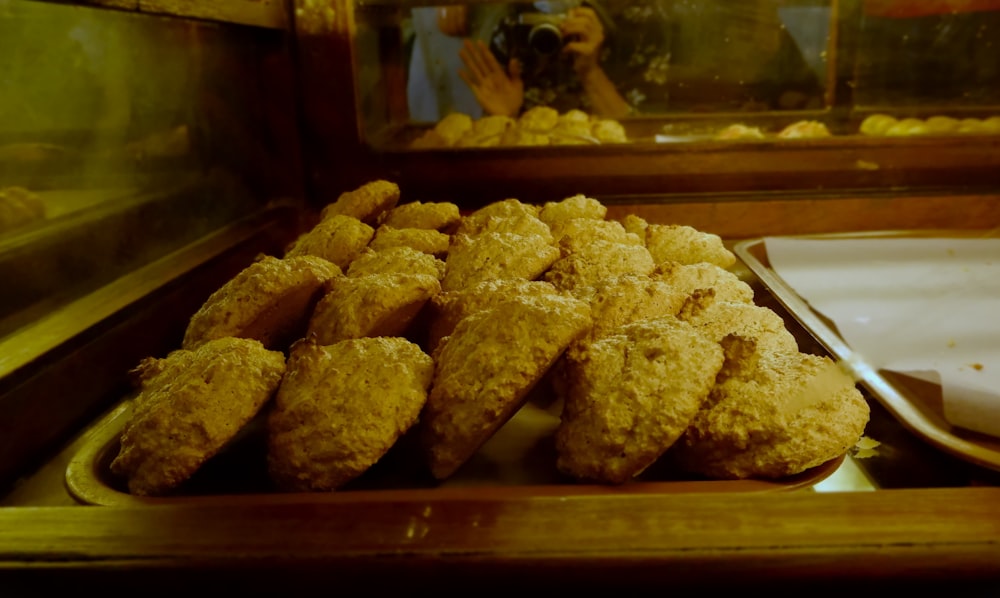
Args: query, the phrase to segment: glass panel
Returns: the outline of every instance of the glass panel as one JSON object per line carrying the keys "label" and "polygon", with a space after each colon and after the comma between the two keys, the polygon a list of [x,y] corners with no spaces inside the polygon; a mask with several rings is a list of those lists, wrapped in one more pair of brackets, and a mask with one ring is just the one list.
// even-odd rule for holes
{"label": "glass panel", "polygon": [[298,155],[292,79],[280,75],[290,69],[284,32],[42,2],[0,0],[0,319],[0,337],[246,214],[278,193],[287,192],[296,171],[289,158]]}
{"label": "glass panel", "polygon": [[357,44],[365,137],[370,144],[385,149],[587,144],[618,142],[646,143],[813,138],[859,134],[863,118],[883,111],[896,120],[947,115],[956,119],[975,117],[962,132],[1000,133],[1000,0],[753,0],[745,2],[722,0],[556,0],[535,2],[446,4],[366,0],[359,3]]}
{"label": "glass panel", "polygon": [[882,108],[903,109],[923,106],[950,110],[975,109],[1000,104],[1000,1],[907,2],[886,0],[866,0],[860,20],[855,81],[855,104],[862,108]]}

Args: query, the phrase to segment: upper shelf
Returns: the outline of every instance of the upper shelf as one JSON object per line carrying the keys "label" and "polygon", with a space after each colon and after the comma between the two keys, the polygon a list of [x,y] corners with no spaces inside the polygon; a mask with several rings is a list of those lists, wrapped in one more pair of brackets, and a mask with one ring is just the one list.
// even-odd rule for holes
{"label": "upper shelf", "polygon": [[[155,15],[191,18],[272,29],[284,30],[289,28],[288,5],[284,0],[214,0],[207,2],[196,0],[75,0],[68,3],[84,6],[113,9]],[[64,5],[68,2],[58,2]]]}

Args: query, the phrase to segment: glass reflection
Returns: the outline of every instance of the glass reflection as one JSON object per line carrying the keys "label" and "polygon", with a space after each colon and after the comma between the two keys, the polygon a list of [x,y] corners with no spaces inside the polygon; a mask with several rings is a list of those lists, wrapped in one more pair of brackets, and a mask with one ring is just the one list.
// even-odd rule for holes
{"label": "glass reflection", "polygon": [[826,59],[831,17],[830,2],[763,0],[737,3],[712,0],[622,2],[613,0],[569,0],[544,2],[436,6],[412,8],[407,97],[412,121],[435,122],[454,111],[476,118],[486,115],[517,116],[537,106],[549,106],[562,113],[575,109],[606,118],[683,112],[791,110],[822,107],[827,76]]}

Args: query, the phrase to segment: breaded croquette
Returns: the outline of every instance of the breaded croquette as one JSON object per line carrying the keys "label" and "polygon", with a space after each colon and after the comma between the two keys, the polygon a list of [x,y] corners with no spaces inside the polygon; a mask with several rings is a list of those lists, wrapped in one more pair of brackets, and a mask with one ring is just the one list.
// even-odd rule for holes
{"label": "breaded croquette", "polygon": [[341,215],[334,215],[326,218],[296,239],[285,253],[286,258],[305,255],[314,255],[325,259],[344,269],[367,247],[376,232],[372,227],[353,216]]}
{"label": "breaded croquette", "polygon": [[354,217],[370,225],[375,225],[382,213],[396,206],[400,198],[400,190],[397,184],[384,180],[376,180],[365,184],[356,189],[342,193],[336,201],[324,207],[320,215],[322,220],[335,215],[342,215]]}
{"label": "breaded croquette", "polygon": [[431,472],[437,480],[449,477],[522,406],[530,391],[563,353],[567,346],[588,330],[591,324],[589,305],[568,297],[544,294],[531,297],[518,297],[474,313],[461,320],[453,331],[434,351],[436,369],[427,405],[421,419],[421,440]]}
{"label": "breaded croquette", "polygon": [[547,282],[521,279],[498,279],[484,281],[453,291],[440,293],[431,298],[427,344],[428,349],[433,351],[443,337],[450,335],[459,321],[471,314],[515,297],[524,297],[545,294],[557,294],[555,287]]}
{"label": "breaded croquette", "polygon": [[410,228],[394,228],[388,225],[379,226],[369,244],[370,248],[378,251],[393,247],[409,247],[434,256],[443,256],[447,254],[451,238],[448,234],[432,229]]}
{"label": "breaded croquette", "polygon": [[313,336],[319,344],[329,345],[347,339],[371,336],[405,336],[414,320],[427,302],[441,290],[438,278],[424,274],[385,273],[354,277],[342,276],[328,282],[327,291],[316,305],[308,326],[308,334]]}
{"label": "breaded croquette", "polygon": [[433,376],[434,362],[417,346],[401,337],[355,338],[324,347],[306,339],[293,346],[288,362],[288,370],[276,394],[274,405],[267,420],[269,474],[280,489],[294,491],[330,491],[339,488],[368,470],[415,424],[427,400],[427,392]]}
{"label": "breaded croquette", "polygon": [[777,478],[799,473],[842,455],[861,438],[870,415],[869,406],[851,378],[829,358],[801,353],[769,353],[760,354],[760,359],[749,360],[743,368],[726,363],[725,369],[736,371],[717,383],[708,401],[670,452],[670,457],[682,470],[720,479]]}
{"label": "breaded croquette", "polygon": [[717,265],[706,262],[702,262],[694,264],[684,264],[673,261],[667,261],[658,264],[656,269],[651,276],[667,283],[686,294],[690,295],[700,289],[711,289],[714,293],[714,300],[719,301],[726,301],[752,303],[754,299],[754,289],[732,272]]}
{"label": "breaded croquette", "polygon": [[554,262],[544,275],[543,279],[553,284],[557,289],[575,292],[587,292],[583,287],[589,287],[607,277],[629,274],[648,276],[656,268],[653,259],[645,246],[596,240],[584,248],[564,255]]}
{"label": "breaded croquette", "polygon": [[584,218],[602,220],[606,217],[607,209],[600,201],[582,194],[577,194],[556,202],[547,202],[540,208],[538,216],[542,221],[551,226],[559,222],[571,219]]}
{"label": "breaded croquette", "polygon": [[444,276],[445,262],[431,254],[423,252],[408,246],[396,246],[376,250],[369,247],[350,263],[345,275],[351,277],[362,276],[370,274],[401,273],[426,274],[440,279]]}
{"label": "breaded croquette", "polygon": [[461,216],[458,205],[450,202],[433,202],[423,203],[418,201],[401,204],[383,214],[379,220],[379,224],[398,229],[408,228],[427,229],[449,232],[456,226]]}
{"label": "breaded croquette", "polygon": [[313,308],[323,293],[324,285],[329,279],[342,276],[341,270],[334,264],[320,257],[306,255],[281,259],[266,255],[243,270],[210,295],[189,321],[182,343],[183,349],[192,349],[207,341],[225,337],[257,338],[269,349],[284,349],[304,333]]}
{"label": "breaded croquette", "polygon": [[736,256],[726,247],[719,236],[684,225],[671,225],[649,224],[646,229],[645,243],[657,264],[669,261],[674,261],[689,264],[708,262],[726,269],[736,263]]}
{"label": "breaded croquette", "polygon": [[640,473],[660,457],[685,431],[712,389],[716,375],[723,363],[723,351],[719,344],[706,338],[689,325],[671,316],[637,322],[621,327],[614,333],[589,344],[581,352],[566,356],[567,386],[560,426],[556,431],[557,465],[560,470],[579,479],[616,484],[624,483]]}
{"label": "breaded croquette", "polygon": [[454,291],[485,280],[506,279],[535,280],[547,270],[560,255],[559,249],[550,244],[546,238],[536,235],[522,235],[492,232],[473,237],[458,234],[454,237],[446,261],[446,269],[442,284],[442,291]]}
{"label": "breaded croquette", "polygon": [[191,350],[175,350],[162,359],[145,358],[131,374],[138,383],[138,394],[132,402],[132,410],[121,434],[119,452],[110,465],[111,472],[126,477],[129,492],[138,495],[164,495],[177,488],[236,436],[270,399],[277,389],[285,371],[284,353],[268,350],[257,340],[227,337],[208,341]]}

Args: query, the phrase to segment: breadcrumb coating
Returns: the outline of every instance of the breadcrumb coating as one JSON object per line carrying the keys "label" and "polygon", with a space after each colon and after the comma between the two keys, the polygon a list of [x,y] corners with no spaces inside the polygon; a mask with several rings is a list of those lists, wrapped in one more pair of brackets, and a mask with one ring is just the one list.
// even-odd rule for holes
{"label": "breadcrumb coating", "polygon": [[492,218],[506,218],[526,216],[538,217],[540,207],[530,204],[524,203],[514,197],[490,203],[462,217],[458,228],[455,232],[456,235],[462,234],[471,236],[481,232],[487,221]]}
{"label": "breadcrumb coating", "polygon": [[655,462],[686,430],[712,389],[716,375],[724,361],[720,345],[706,338],[689,325],[671,316],[626,325],[613,334],[588,345],[584,351],[566,357],[568,387],[560,424],[556,432],[557,466],[562,472],[580,479],[617,484],[626,482]]}
{"label": "breadcrumb coating", "polygon": [[450,202],[433,202],[423,203],[418,201],[401,204],[383,214],[379,220],[379,224],[398,229],[410,228],[435,230],[446,232],[456,226],[461,217],[458,205]]}
{"label": "breadcrumb coating", "polygon": [[298,237],[286,251],[285,256],[290,257],[309,255],[321,257],[344,269],[368,246],[375,233],[375,229],[353,216],[341,215],[333,215],[324,219],[311,229]]}
{"label": "breadcrumb coating", "polygon": [[573,291],[592,286],[604,278],[626,274],[633,274],[647,276],[656,268],[653,259],[645,246],[596,240],[586,247],[558,258],[544,274],[543,279],[553,284],[558,290]]}
{"label": "breadcrumb coating", "polygon": [[474,237],[455,235],[445,261],[446,269],[442,284],[442,291],[454,291],[486,280],[513,279],[534,280],[543,274],[560,256],[559,249],[550,244],[546,238],[535,235],[524,236],[511,233],[500,233],[490,232]]}
{"label": "breadcrumb coating", "polygon": [[691,264],[706,262],[727,268],[736,263],[736,255],[726,248],[720,236],[683,225],[648,224],[646,230],[645,243],[657,264],[669,261]]}
{"label": "breadcrumb coating", "polygon": [[339,277],[327,283],[327,291],[316,305],[308,326],[308,334],[315,337],[317,343],[327,345],[348,339],[372,336],[404,337],[426,303],[441,290],[437,277],[421,274],[385,273],[356,277]]}
{"label": "breadcrumb coating", "polygon": [[597,339],[611,333],[622,326],[638,321],[678,315],[688,297],[664,282],[640,275],[627,274],[625,275],[608,277],[597,282],[593,287],[594,293],[589,299],[595,324],[586,338],[590,340]]}
{"label": "breadcrumb coating", "polygon": [[659,263],[652,277],[665,282],[682,292],[689,295],[700,289],[711,289],[714,293],[715,300],[748,303],[752,303],[754,299],[754,289],[732,272],[717,265],[706,262],[702,262],[694,264],[684,264],[673,261]]}
{"label": "breadcrumb coating", "polygon": [[400,190],[397,184],[386,180],[376,180],[367,183],[356,189],[342,193],[336,201],[324,207],[320,214],[322,220],[335,215],[351,216],[371,225],[375,224],[382,213],[395,207],[400,199]]}
{"label": "breadcrumb coating", "polygon": [[680,318],[692,324],[701,332],[716,342],[721,342],[726,336],[735,335],[754,341],[757,350],[771,352],[798,352],[797,340],[786,327],[783,319],[771,309],[751,303],[723,301],[716,300],[712,291],[698,290],[685,303],[679,314]]}
{"label": "breadcrumb coating", "polygon": [[487,233],[508,233],[526,236],[537,236],[542,238],[548,243],[554,243],[554,238],[549,226],[536,217],[529,214],[522,214],[509,216],[492,216],[482,217],[475,220],[463,220],[456,230],[456,235],[471,237],[477,237]]}
{"label": "breadcrumb coating", "polygon": [[435,256],[442,256],[448,253],[451,238],[448,234],[432,229],[408,228],[394,228],[388,225],[381,225],[376,231],[369,245],[371,249],[378,251],[393,247],[408,247]]}
{"label": "breadcrumb coating", "polygon": [[421,440],[431,472],[437,480],[449,477],[522,406],[530,391],[562,354],[568,345],[585,332],[591,325],[589,305],[581,301],[557,295],[539,295],[531,297],[518,297],[470,315],[459,322],[452,334],[442,342],[434,353],[436,368],[433,382],[421,425]]}
{"label": "breadcrumb coating", "polygon": [[279,489],[293,491],[332,491],[355,479],[373,465],[415,424],[425,404],[434,369],[433,360],[416,345],[401,337],[354,338],[325,347],[307,339],[295,344],[288,361],[288,371],[279,388],[267,420],[268,446],[268,472]]}
{"label": "breadcrumb coating", "polygon": [[556,202],[546,202],[540,209],[538,216],[541,220],[550,226],[562,221],[579,218],[602,220],[606,217],[607,209],[600,201],[582,194],[577,194]]}
{"label": "breadcrumb coating", "polygon": [[454,291],[440,293],[431,298],[427,343],[428,350],[433,351],[443,337],[450,335],[459,321],[469,315],[513,298],[558,293],[554,286],[546,282],[521,279],[499,279],[483,281]]}
{"label": "breadcrumb coating", "polygon": [[306,255],[281,259],[266,255],[240,272],[212,294],[189,321],[182,343],[182,349],[192,349],[210,340],[226,337],[240,337],[257,339],[270,349],[282,349],[298,338],[305,329],[312,310],[324,291],[323,286],[329,279],[342,276],[340,269],[334,264],[320,257]]}
{"label": "breadcrumb coating", "polygon": [[706,406],[700,411],[682,437],[670,451],[671,457],[683,470],[719,479],[778,478],[799,473],[842,455],[862,437],[870,415],[869,406],[851,378],[829,358],[801,353],[766,353],[741,373],[720,381],[713,390]]}
{"label": "breadcrumb coating", "polygon": [[356,258],[352,261],[345,273],[348,277],[364,276],[370,274],[401,273],[424,274],[440,279],[444,276],[445,262],[431,254],[423,252],[408,246],[399,246],[377,249],[367,248]]}
{"label": "breadcrumb coating", "polygon": [[627,232],[619,222],[589,218],[571,218],[555,221],[551,226],[553,236],[560,247],[570,252],[576,252],[585,251],[594,241],[598,241],[631,245],[644,245],[643,240],[634,234]]}
{"label": "breadcrumb coating", "polygon": [[209,459],[218,453],[268,402],[278,387],[285,370],[285,358],[282,352],[267,350],[258,340],[226,337],[209,341],[192,350],[175,350],[162,359],[145,358],[132,373],[138,383],[138,394],[132,402],[132,411],[121,435],[119,452],[109,467],[112,472],[126,478],[129,492],[136,495],[149,496],[168,494],[187,480]]}

